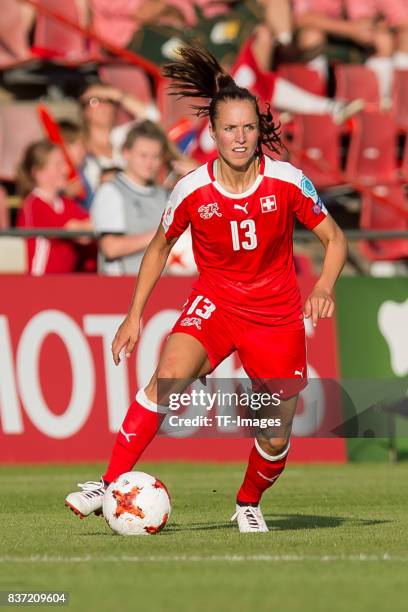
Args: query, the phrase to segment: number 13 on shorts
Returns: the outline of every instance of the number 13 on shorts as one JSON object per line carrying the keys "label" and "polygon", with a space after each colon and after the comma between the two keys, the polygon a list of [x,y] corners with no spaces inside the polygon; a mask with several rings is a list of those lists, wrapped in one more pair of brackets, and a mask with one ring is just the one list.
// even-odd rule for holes
{"label": "number 13 on shorts", "polygon": [[[204,298],[201,294],[194,299],[191,305],[186,314],[190,315],[194,313],[198,316],[204,319],[208,319],[215,310],[216,306],[207,298]],[[200,309],[198,307],[201,301],[202,303]]]}
{"label": "number 13 on shorts", "polygon": [[[254,219],[246,219],[239,222],[230,220],[233,250],[238,251],[242,249],[247,250],[252,250],[256,248],[258,243],[257,242],[256,227]],[[243,238],[247,238],[247,240],[243,240]]]}

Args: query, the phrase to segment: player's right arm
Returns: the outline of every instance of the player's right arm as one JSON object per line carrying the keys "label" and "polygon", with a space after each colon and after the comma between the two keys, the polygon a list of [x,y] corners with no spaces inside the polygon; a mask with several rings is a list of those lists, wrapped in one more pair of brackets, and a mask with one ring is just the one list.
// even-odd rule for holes
{"label": "player's right arm", "polygon": [[162,273],[171,250],[178,238],[185,230],[190,222],[188,207],[188,196],[186,198],[185,183],[181,180],[174,189],[170,197],[163,215],[162,222],[145,252],[139,272],[136,286],[128,314],[118,330],[112,344],[112,353],[114,362],[117,366],[120,362],[120,352],[125,348],[125,357],[130,357],[138,340],[140,332],[140,320],[146,303],[151,293]]}
{"label": "player's right arm", "polygon": [[140,320],[146,303],[151,293],[162,273],[173,245],[177,241],[177,237],[167,241],[163,227],[160,225],[155,235],[147,248],[140,267],[137,283],[134,293],[129,311],[125,319],[118,329],[112,343],[112,350],[113,360],[117,366],[120,362],[120,353],[124,347],[126,357],[130,357],[138,340],[140,332]]}

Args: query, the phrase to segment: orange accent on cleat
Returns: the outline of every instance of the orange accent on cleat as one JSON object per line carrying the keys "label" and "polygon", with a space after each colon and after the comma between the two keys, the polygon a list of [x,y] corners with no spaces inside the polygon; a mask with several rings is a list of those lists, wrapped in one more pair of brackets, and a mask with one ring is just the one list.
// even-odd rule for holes
{"label": "orange accent on cleat", "polygon": [[82,513],[68,502],[65,502],[65,505],[75,514],[81,519],[87,518],[82,514]]}

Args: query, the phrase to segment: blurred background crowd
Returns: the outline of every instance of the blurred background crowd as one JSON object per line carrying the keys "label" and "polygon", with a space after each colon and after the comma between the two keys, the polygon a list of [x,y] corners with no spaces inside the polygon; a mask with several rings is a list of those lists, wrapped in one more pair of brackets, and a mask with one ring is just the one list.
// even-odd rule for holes
{"label": "blurred background crowd", "polygon": [[[379,231],[375,239],[365,239],[363,234],[351,250],[348,273],[407,274],[408,242],[408,210],[406,189],[408,175],[408,0],[63,0],[2,0],[0,22],[0,255],[0,272],[45,273],[94,272],[111,275],[137,274],[144,251],[158,225],[170,189],[180,177],[215,155],[206,120],[193,115],[188,100],[178,100],[168,94],[159,66],[176,57],[178,46],[193,41],[206,46],[233,75],[239,84],[248,88],[265,104],[270,104],[279,123],[286,147],[281,157],[302,168],[315,184],[342,228]],[[189,234],[183,235],[172,252],[166,274],[192,274],[195,270]],[[10,228],[45,230],[29,237],[15,236]],[[400,230],[400,235],[392,240],[381,239],[381,231]],[[53,235],[52,229],[83,233]]]}

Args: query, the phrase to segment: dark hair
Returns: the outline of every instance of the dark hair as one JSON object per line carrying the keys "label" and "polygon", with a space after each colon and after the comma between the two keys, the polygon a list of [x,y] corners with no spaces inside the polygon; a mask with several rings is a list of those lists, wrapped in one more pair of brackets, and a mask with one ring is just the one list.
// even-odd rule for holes
{"label": "dark hair", "polygon": [[163,152],[167,152],[167,143],[168,145],[167,137],[163,130],[155,123],[149,120],[145,120],[132,127],[128,132],[122,148],[127,150],[131,149],[137,139],[142,137],[157,141],[162,145]]}
{"label": "dark hair", "polygon": [[57,122],[62,136],[65,142],[72,144],[76,142],[84,136],[84,130],[80,125],[69,120],[64,119]]}
{"label": "dark hair", "polygon": [[33,177],[33,170],[43,168],[47,161],[49,154],[58,147],[49,141],[47,139],[31,143],[25,151],[23,158],[17,169],[17,189],[21,196],[25,197],[27,195],[35,188],[35,181]]}
{"label": "dark hair", "polygon": [[169,86],[170,95],[176,95],[180,97],[204,98],[209,100],[209,104],[199,105],[190,105],[198,117],[208,116],[213,127],[217,116],[218,103],[229,100],[247,100],[252,102],[255,107],[259,125],[259,136],[256,154],[261,155],[263,145],[278,154],[283,146],[280,136],[279,126],[274,123],[269,103],[266,107],[266,112],[260,112],[257,98],[247,89],[238,86],[231,75],[223,70],[214,56],[206,49],[197,45],[190,45],[178,49],[178,53],[181,59],[167,64],[162,68],[163,75],[172,81]]}

